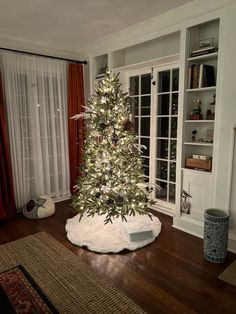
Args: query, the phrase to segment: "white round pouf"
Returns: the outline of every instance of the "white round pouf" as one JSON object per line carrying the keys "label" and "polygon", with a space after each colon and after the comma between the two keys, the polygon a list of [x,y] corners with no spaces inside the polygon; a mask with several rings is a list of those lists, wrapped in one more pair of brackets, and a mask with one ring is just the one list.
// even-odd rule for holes
{"label": "white round pouf", "polygon": [[[148,244],[154,241],[161,231],[161,223],[157,217],[152,216],[152,220],[146,215],[141,215],[137,214],[134,216],[126,216],[127,222],[122,222],[121,218],[117,218],[111,223],[104,224],[105,215],[94,215],[93,217],[85,215],[79,222],[80,216],[79,214],[69,220],[68,218],[65,228],[67,233],[67,237],[70,242],[81,247],[86,246],[89,250],[102,253],[116,253],[126,249],[131,250],[135,250]],[[151,229],[152,231],[152,237],[145,240],[135,241],[131,241],[129,234],[127,231],[127,225],[129,230],[141,231]]]}
{"label": "white round pouf", "polygon": [[50,197],[46,195],[42,195],[38,196],[34,196],[23,205],[23,214],[26,218],[33,219],[39,219],[48,217],[54,214],[55,212],[55,205],[51,197]]}

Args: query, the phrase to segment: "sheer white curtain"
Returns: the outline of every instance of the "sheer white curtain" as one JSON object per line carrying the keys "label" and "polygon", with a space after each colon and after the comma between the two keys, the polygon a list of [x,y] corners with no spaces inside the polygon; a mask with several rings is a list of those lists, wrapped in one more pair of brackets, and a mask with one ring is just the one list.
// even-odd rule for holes
{"label": "sheer white curtain", "polygon": [[13,172],[15,195],[18,209],[32,196],[46,194],[56,198],[69,195],[69,168],[68,145],[67,82],[67,63],[65,62],[48,58],[29,56],[21,54],[0,51],[6,102],[8,118],[9,134]]}

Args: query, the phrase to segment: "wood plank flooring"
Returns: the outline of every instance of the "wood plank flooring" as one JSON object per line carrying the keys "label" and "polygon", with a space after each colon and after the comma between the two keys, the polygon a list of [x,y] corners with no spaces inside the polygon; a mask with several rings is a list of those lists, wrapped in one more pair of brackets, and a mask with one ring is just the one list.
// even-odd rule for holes
{"label": "wood plank flooring", "polygon": [[0,223],[0,245],[40,231],[47,232],[82,259],[114,286],[123,292],[149,313],[188,313],[236,313],[236,288],[219,280],[218,276],[230,263],[236,259],[236,255],[229,252],[225,264],[216,264],[206,261],[203,256],[203,241],[193,236],[172,228],[172,218],[158,213],[157,214],[163,225],[161,233],[155,242],[139,250],[132,252],[125,251],[119,254],[98,254],[73,245],[67,241],[65,230],[65,220],[73,216],[69,200],[56,204],[56,215],[40,220],[29,220],[20,215],[10,222]]}

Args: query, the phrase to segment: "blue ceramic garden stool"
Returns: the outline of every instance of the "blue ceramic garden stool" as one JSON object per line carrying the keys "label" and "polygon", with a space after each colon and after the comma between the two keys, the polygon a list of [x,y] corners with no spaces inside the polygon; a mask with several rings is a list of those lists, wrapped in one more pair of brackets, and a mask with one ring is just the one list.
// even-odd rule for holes
{"label": "blue ceramic garden stool", "polygon": [[204,216],[204,257],[209,261],[217,263],[223,263],[225,260],[227,252],[228,236],[229,218],[229,214],[219,209],[212,208],[206,210]]}

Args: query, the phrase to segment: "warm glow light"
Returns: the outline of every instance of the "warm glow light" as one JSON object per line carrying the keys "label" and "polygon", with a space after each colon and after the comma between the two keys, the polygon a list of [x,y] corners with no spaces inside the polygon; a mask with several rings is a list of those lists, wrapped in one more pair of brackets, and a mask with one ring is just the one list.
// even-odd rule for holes
{"label": "warm glow light", "polygon": [[75,195],[73,203],[75,207],[81,215],[86,211],[90,213],[106,213],[106,217],[108,223],[114,217],[130,214],[130,208],[132,212],[143,213],[148,213],[148,207],[150,203],[145,192],[138,187],[140,183],[144,184],[143,177],[141,154],[136,137],[133,133],[126,129],[127,122],[130,122],[129,98],[123,95],[120,86],[119,79],[111,76],[104,79],[96,91],[95,96],[90,99],[86,111],[89,115],[89,118],[84,120],[86,124],[86,138],[84,152],[84,158],[85,166],[83,171],[85,175],[79,177],[78,184],[78,194]]}

